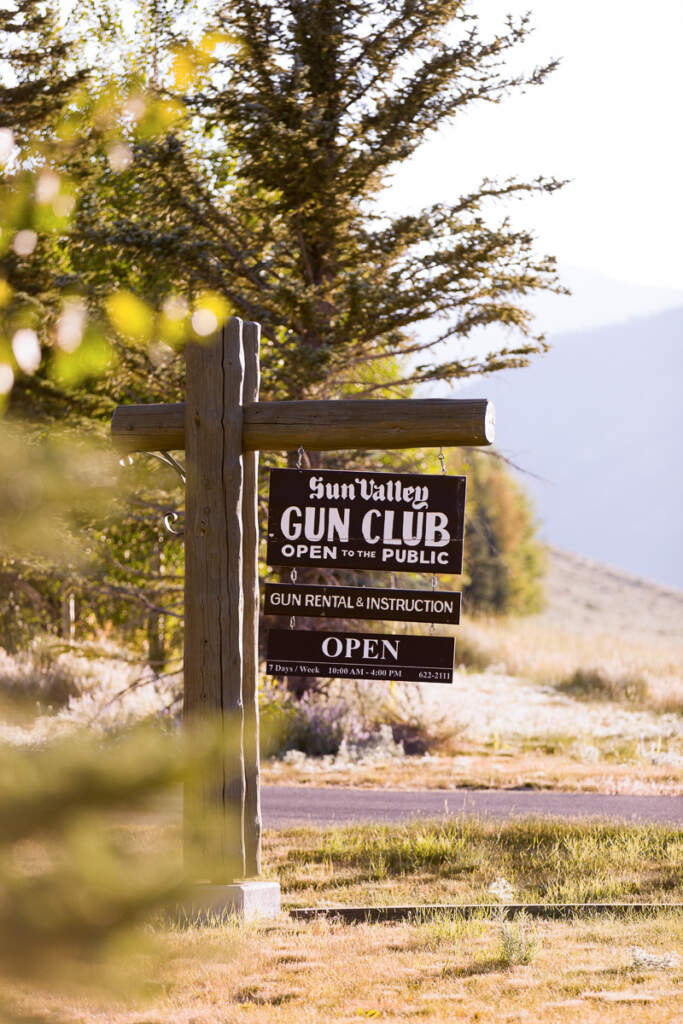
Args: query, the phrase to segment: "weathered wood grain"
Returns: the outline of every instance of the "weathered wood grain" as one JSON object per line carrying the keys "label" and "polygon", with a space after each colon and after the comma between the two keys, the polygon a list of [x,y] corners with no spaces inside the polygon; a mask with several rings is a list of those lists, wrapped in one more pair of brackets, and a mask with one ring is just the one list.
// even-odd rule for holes
{"label": "weathered wood grain", "polygon": [[244,366],[242,348],[242,321],[233,317],[213,342],[187,346],[187,399],[185,411],[185,430],[187,474],[185,540],[185,719],[189,736],[219,737],[197,778],[185,788],[186,848],[198,877],[219,884],[244,875],[243,815],[245,786],[241,736],[242,732],[243,607],[242,588],[242,508],[243,462],[241,447]]}
{"label": "weathered wood grain", "polygon": [[[495,434],[495,411],[492,403],[484,399],[436,399],[293,401],[244,403],[242,450],[284,451],[295,450],[302,442],[307,450],[372,449],[388,449],[425,446],[476,446],[493,444]],[[117,407],[112,420],[112,439],[121,452],[152,450],[178,450],[185,447],[184,422],[184,404]]]}
{"label": "weathered wood grain", "polygon": [[186,446],[185,418],[186,414],[186,402],[165,404],[125,405],[116,408],[111,420],[111,434],[113,443],[120,452],[184,450]]}
{"label": "weathered wood grain", "polygon": [[[260,875],[261,870],[261,838],[262,828],[260,796],[259,719],[258,694],[259,587],[258,562],[259,527],[258,518],[258,452],[249,451],[244,454],[243,525],[243,580],[244,602],[243,681],[244,722],[243,743],[245,766],[245,800],[244,825],[246,876]],[[243,341],[245,364],[244,403],[257,402],[260,382],[259,347],[260,339],[260,324],[246,321],[243,328]]]}

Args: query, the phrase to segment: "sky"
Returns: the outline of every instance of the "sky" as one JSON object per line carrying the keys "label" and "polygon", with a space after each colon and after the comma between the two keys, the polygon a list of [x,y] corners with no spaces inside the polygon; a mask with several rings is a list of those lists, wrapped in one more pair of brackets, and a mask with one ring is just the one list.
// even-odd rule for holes
{"label": "sky", "polygon": [[542,174],[572,181],[562,192],[511,203],[506,208],[515,222],[536,232],[541,250],[556,255],[562,263],[595,271],[612,278],[641,285],[675,288],[683,287],[683,197],[683,138],[680,107],[683,100],[683,0],[651,0],[646,4],[632,0],[479,0],[472,7],[482,13],[482,25],[500,26],[506,13],[519,14],[531,8],[536,31],[514,60],[527,68],[559,56],[563,63],[545,84],[522,95],[512,95],[498,105],[482,104],[437,133],[398,173],[386,201],[390,207],[412,209],[433,201],[455,199],[486,176],[534,178]]}
{"label": "sky", "polygon": [[[683,260],[680,249],[683,236],[683,139],[680,108],[683,98],[683,0],[552,0],[469,0],[484,31],[502,28],[506,14],[519,15],[531,9],[535,33],[511,58],[513,67],[528,69],[557,56],[563,64],[543,86],[509,96],[500,105],[482,104],[461,115],[452,126],[442,127],[398,172],[385,201],[391,209],[414,209],[434,200],[449,201],[471,190],[486,176],[532,179],[542,174],[572,181],[561,193],[524,199],[505,206],[517,225],[535,231],[540,249],[556,255],[562,264],[591,270],[624,282],[678,289],[683,287]],[[60,0],[63,17],[75,0]]]}

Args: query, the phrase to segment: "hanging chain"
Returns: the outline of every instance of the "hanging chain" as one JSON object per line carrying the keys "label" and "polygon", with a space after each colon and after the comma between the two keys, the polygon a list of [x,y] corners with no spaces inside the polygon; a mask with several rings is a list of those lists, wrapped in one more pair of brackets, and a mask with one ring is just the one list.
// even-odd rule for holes
{"label": "hanging chain", "polygon": [[[290,573],[290,579],[292,583],[296,583],[298,579],[299,574],[294,567]],[[294,615],[290,615],[290,629],[293,630],[296,625],[296,621]]]}
{"label": "hanging chain", "polygon": [[[439,448],[438,457],[441,467],[441,472],[443,475],[447,475],[447,470],[445,464],[445,453],[444,455],[443,444]],[[431,586],[432,592],[436,591],[437,583],[437,577],[435,573],[432,573]],[[432,621],[430,625],[430,635],[434,633],[435,625]]]}
{"label": "hanging chain", "polygon": [[[299,445],[297,452],[296,470],[301,471],[303,467],[303,460],[305,453],[304,445]],[[296,583],[298,576],[296,568],[291,568],[290,577],[292,584]],[[290,616],[289,625],[290,630],[294,630],[296,624],[294,615]]]}

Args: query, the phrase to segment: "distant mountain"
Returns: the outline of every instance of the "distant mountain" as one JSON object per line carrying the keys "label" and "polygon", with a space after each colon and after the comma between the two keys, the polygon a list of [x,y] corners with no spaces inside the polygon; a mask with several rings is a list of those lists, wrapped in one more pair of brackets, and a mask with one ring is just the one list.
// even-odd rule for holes
{"label": "distant mountain", "polygon": [[497,408],[497,448],[530,474],[523,479],[533,497],[544,535],[550,542],[576,553],[667,585],[683,588],[683,400],[683,303],[679,308],[622,323],[552,335],[550,352],[523,369],[500,373],[473,382],[459,393],[491,397]]}
{"label": "distant mountain", "polygon": [[604,275],[569,265],[560,265],[558,269],[560,280],[571,292],[571,296],[560,296],[544,293],[536,293],[529,298],[528,305],[537,318],[536,326],[550,335],[560,332],[573,331],[619,323],[639,316],[643,316],[678,307],[683,307],[683,290],[637,285],[613,279]]}

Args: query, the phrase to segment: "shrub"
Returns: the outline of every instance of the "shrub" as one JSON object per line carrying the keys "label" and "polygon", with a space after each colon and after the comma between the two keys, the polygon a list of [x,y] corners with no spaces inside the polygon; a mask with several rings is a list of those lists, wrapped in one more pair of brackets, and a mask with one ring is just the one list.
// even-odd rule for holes
{"label": "shrub", "polygon": [[529,965],[533,961],[538,951],[539,945],[538,936],[527,914],[523,912],[513,921],[504,921],[501,926],[500,941],[500,962],[506,966]]}
{"label": "shrub", "polygon": [[418,714],[407,709],[401,715],[394,703],[390,708],[381,702],[370,706],[363,704],[356,695],[356,700],[322,693],[307,692],[299,698],[288,692],[284,686],[275,684],[263,688],[260,703],[261,727],[261,752],[263,756],[281,756],[292,750],[313,757],[336,757],[338,762],[385,761],[404,754],[423,754],[441,741],[441,736]]}
{"label": "shrub", "polygon": [[80,695],[80,681],[72,663],[63,658],[55,658],[45,647],[35,644],[29,650],[11,657],[0,648],[0,694],[14,700],[35,702],[44,707],[65,707],[71,698]]}
{"label": "shrub", "polygon": [[476,672],[485,671],[492,663],[495,658],[479,643],[461,629],[456,633],[455,658],[455,665]]}
{"label": "shrub", "polygon": [[584,668],[577,668],[568,677],[557,684],[557,690],[587,700],[603,700],[643,704],[648,698],[648,684],[642,677],[628,672],[610,672],[607,668],[599,666]]}
{"label": "shrub", "polygon": [[263,692],[261,703],[261,748],[264,756],[278,755],[290,750],[299,750],[310,756],[334,755],[338,753],[344,736],[344,720],[348,709],[344,703],[312,692],[305,693],[298,701],[281,687],[273,686]]}

